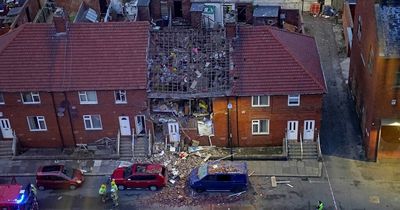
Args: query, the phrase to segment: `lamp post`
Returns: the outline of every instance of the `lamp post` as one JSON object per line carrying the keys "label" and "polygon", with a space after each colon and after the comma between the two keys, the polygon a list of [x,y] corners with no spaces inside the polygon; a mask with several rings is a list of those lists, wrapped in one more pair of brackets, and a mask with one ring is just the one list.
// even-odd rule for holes
{"label": "lamp post", "polygon": [[232,104],[229,102],[227,106],[228,112],[228,140],[230,149],[230,153],[231,161],[233,161],[233,149],[232,140],[231,125],[230,120],[231,122],[230,115],[230,111],[232,108]]}

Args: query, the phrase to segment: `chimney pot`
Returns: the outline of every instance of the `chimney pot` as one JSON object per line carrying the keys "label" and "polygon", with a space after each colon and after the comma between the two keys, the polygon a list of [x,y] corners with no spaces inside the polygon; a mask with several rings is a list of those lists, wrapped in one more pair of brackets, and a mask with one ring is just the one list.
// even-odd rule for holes
{"label": "chimney pot", "polygon": [[63,8],[57,8],[55,12],[54,13],[53,17],[53,21],[56,31],[57,34],[64,33],[68,32],[67,31],[67,21],[65,12]]}

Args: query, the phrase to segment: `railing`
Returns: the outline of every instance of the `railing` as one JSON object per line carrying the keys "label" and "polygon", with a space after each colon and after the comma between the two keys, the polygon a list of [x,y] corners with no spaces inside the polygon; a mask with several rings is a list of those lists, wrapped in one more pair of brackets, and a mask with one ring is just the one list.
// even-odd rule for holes
{"label": "railing", "polygon": [[322,155],[320,141],[320,136],[318,132],[317,137],[317,142],[318,146],[317,144],[318,148],[318,159],[321,160],[322,159]]}
{"label": "railing", "polygon": [[117,154],[119,157],[120,153],[120,137],[121,139],[120,131],[118,131],[117,138],[117,149],[116,147],[117,151]]}
{"label": "railing", "polygon": [[301,156],[301,161],[303,158],[303,141],[302,136],[300,131],[300,142]]}
{"label": "railing", "polygon": [[12,155],[15,156],[17,155],[18,151],[17,144],[18,146],[18,139],[16,135],[15,130],[13,130],[13,135],[12,150]]}
{"label": "railing", "polygon": [[131,144],[132,158],[134,157],[134,150],[135,144],[135,140],[134,135],[135,137],[135,132],[133,128],[132,131]]}
{"label": "railing", "polygon": [[152,155],[152,137],[150,129],[149,128],[148,136],[149,134],[148,139],[148,156]]}
{"label": "railing", "polygon": [[289,153],[288,155],[288,145],[287,132],[285,132],[285,136],[284,140],[285,148],[286,157],[288,157]]}

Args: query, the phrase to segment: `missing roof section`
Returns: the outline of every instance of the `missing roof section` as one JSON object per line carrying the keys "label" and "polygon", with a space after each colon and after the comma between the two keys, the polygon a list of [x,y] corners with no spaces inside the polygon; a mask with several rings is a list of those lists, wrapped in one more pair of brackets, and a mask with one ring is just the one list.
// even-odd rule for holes
{"label": "missing roof section", "polygon": [[167,30],[151,31],[151,38],[149,54],[149,98],[170,98],[185,99],[203,97],[214,97],[227,95],[230,88],[229,66],[229,42],[226,38],[224,29],[211,30],[199,29],[165,29]]}

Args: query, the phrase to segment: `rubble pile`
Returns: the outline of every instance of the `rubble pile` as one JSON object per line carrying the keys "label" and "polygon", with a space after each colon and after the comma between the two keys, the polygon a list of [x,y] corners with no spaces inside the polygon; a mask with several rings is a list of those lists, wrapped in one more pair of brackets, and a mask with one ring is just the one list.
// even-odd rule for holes
{"label": "rubble pile", "polygon": [[[158,153],[149,158],[135,159],[134,162],[146,162],[162,164],[168,169],[168,185],[157,192],[154,196],[148,197],[143,197],[137,201],[143,203],[143,205],[151,203],[154,204],[158,204],[161,206],[193,206],[207,204],[218,204],[234,202],[245,199],[247,200],[252,198],[250,194],[245,192],[235,193],[214,193],[210,194],[206,193],[198,193],[193,191],[188,185],[187,180],[192,169],[207,161],[211,157],[210,153],[221,155],[220,151],[214,147],[201,147],[202,149],[190,153],[182,152],[168,152],[163,149],[163,144],[158,143],[153,148]],[[233,172],[237,170],[235,167],[228,167],[223,171],[229,172]],[[208,169],[217,172],[221,172],[221,167]]]}

